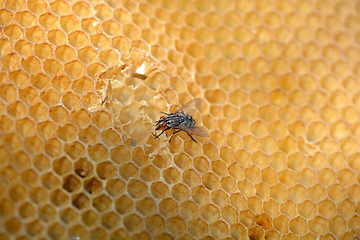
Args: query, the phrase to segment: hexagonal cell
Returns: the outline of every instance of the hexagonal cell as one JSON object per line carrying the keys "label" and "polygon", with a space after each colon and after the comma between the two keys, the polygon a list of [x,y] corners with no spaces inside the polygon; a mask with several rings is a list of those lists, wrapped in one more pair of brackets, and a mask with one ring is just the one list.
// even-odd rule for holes
{"label": "hexagonal cell", "polygon": [[333,200],[336,202],[340,202],[342,200],[346,198],[346,194],[345,189],[344,187],[338,184],[334,184],[334,185],[328,187],[327,192],[328,196]]}
{"label": "hexagonal cell", "polygon": [[39,208],[39,216],[43,221],[50,222],[55,219],[56,215],[56,211],[53,206],[52,206],[48,204]]}
{"label": "hexagonal cell", "polygon": [[116,174],[116,170],[112,163],[110,162],[103,162],[98,165],[96,170],[98,175],[101,179],[108,179],[114,177]]}
{"label": "hexagonal cell", "polygon": [[328,219],[332,218],[336,213],[336,207],[334,203],[332,201],[328,200],[323,200],[325,201],[320,202],[318,206],[318,212],[324,217]]}
{"label": "hexagonal cell", "polygon": [[[115,202],[115,207],[117,211],[121,214],[125,214],[131,212],[133,208],[133,203],[131,199],[129,197],[125,196],[120,196]],[[151,205],[149,205],[149,201],[145,201],[146,205],[145,203],[146,206],[150,206],[150,211],[151,213]],[[147,209],[146,209],[142,212],[147,213],[148,213],[149,210]],[[141,205],[138,210],[143,208]],[[144,201],[143,199],[142,201]]]}
{"label": "hexagonal cell", "polygon": [[[92,145],[88,146],[88,154],[91,159],[95,162],[99,162],[104,160],[106,159],[108,155],[108,151],[107,148],[100,144],[95,144],[97,145]],[[90,135],[94,134],[95,135],[90,137],[96,137],[95,132],[92,132],[93,130],[95,131],[95,129],[91,129],[91,130],[84,134],[90,134]],[[87,137],[86,140],[88,140]]]}
{"label": "hexagonal cell", "polygon": [[27,198],[27,195],[26,190],[22,185],[16,184],[18,185],[15,185],[10,188],[9,189],[9,196],[12,201],[17,202],[21,201]]}
{"label": "hexagonal cell", "polygon": [[92,178],[90,179],[85,181],[84,186],[85,190],[92,195],[96,195],[95,196],[102,192],[103,188],[103,186],[101,182],[96,178]]}
{"label": "hexagonal cell", "polygon": [[124,182],[119,179],[112,179],[108,181],[106,187],[106,191],[112,196],[117,196],[124,192],[125,188],[125,186]]}
{"label": "hexagonal cell", "polygon": [[[153,182],[159,179],[160,175],[160,171],[155,167],[151,165],[149,165],[141,169],[140,176],[144,181]],[[123,176],[122,172],[124,171],[124,173],[125,177],[127,175],[130,173],[128,173],[126,168],[120,168],[121,173]],[[138,170],[134,171],[136,173],[137,171]],[[126,175],[125,176],[125,171],[126,173]]]}
{"label": "hexagonal cell", "polygon": [[111,150],[110,155],[112,160],[116,163],[121,164],[119,163],[124,163],[130,161],[130,150],[124,145],[118,145],[118,146],[112,149]]}
{"label": "hexagonal cell", "polygon": [[329,225],[329,230],[335,235],[339,235],[343,234],[346,230],[346,222],[343,218],[339,216],[336,216],[331,219],[330,218]]}
{"label": "hexagonal cell", "polygon": [[56,189],[56,190],[52,192],[50,196],[52,203],[53,203],[57,206],[61,206],[69,203],[69,198],[67,194],[63,191],[59,189]]}
{"label": "hexagonal cell", "polygon": [[107,228],[108,229],[113,229],[117,227],[119,225],[120,221],[120,216],[117,214],[113,212],[110,212],[103,215],[101,221],[103,226]]}
{"label": "hexagonal cell", "polygon": [[49,189],[52,189],[57,187],[61,184],[61,180],[51,172],[46,172],[48,173],[43,174],[41,178],[43,186],[44,186]]}
{"label": "hexagonal cell", "polygon": [[32,187],[36,185],[38,183],[39,177],[37,173],[33,169],[29,169],[25,171],[21,174],[21,179],[23,184],[24,184],[28,187]]}
{"label": "hexagonal cell", "polygon": [[75,222],[79,221],[79,217],[80,217],[78,212],[72,208],[68,207],[69,208],[64,209],[61,211],[60,212],[60,217],[63,222],[67,224],[75,223]]}
{"label": "hexagonal cell", "polygon": [[174,168],[170,167],[163,171],[162,175],[167,183],[169,184],[173,184],[179,182],[181,178],[181,176],[178,170]]}
{"label": "hexagonal cell", "polygon": [[69,119],[68,112],[65,108],[61,106],[56,106],[58,107],[54,107],[49,110],[49,114],[50,116],[54,121],[55,122],[61,125],[65,124]]}
{"label": "hexagonal cell", "polygon": [[161,216],[157,215],[153,215],[146,219],[146,230],[152,234],[159,234],[163,232],[164,230],[165,224],[164,220]]}
{"label": "hexagonal cell", "polygon": [[5,221],[4,220],[4,225],[5,229],[11,233],[11,234],[15,235],[19,234],[22,229],[22,225],[20,221],[16,218],[14,217],[9,219]]}
{"label": "hexagonal cell", "polygon": [[318,203],[326,198],[326,193],[325,189],[322,185],[318,184],[308,189],[309,198],[314,202]]}
{"label": "hexagonal cell", "polygon": [[76,160],[85,155],[86,151],[84,145],[79,142],[75,141],[76,142],[71,142],[65,145],[64,150],[67,155],[74,160]]}
{"label": "hexagonal cell", "polygon": [[143,228],[143,222],[141,218],[135,214],[130,214],[126,216],[125,215],[124,220],[123,218],[125,228],[130,232],[137,232]]}
{"label": "hexagonal cell", "polygon": [[81,187],[81,182],[79,178],[77,176],[73,175],[69,175],[65,177],[63,183],[63,188],[70,193],[75,192]]}
{"label": "hexagonal cell", "polygon": [[12,165],[15,169],[17,169],[21,171],[27,170],[30,166],[30,159],[28,155],[24,152],[21,151],[14,153],[13,152]]}
{"label": "hexagonal cell", "polygon": [[81,194],[77,194],[72,197],[72,205],[81,210],[84,209],[86,209],[90,204],[90,199],[83,193],[79,193]]}
{"label": "hexagonal cell", "polygon": [[146,185],[142,182],[138,180],[132,179],[127,185],[127,189],[130,195],[134,198],[140,198],[144,196],[148,190]]}

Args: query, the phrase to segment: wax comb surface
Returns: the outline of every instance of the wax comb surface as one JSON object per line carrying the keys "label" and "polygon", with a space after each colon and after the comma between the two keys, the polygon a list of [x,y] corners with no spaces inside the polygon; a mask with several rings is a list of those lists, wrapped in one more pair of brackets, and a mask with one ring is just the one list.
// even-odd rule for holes
{"label": "wax comb surface", "polygon": [[[359,119],[360,99],[360,2],[352,0],[240,0],[236,1],[210,0],[130,0],[82,1],[2,0],[0,6],[0,239],[328,239],[359,239],[360,213],[360,123]],[[169,144],[170,132],[158,139],[153,138],[154,124],[164,112],[170,113],[195,97],[204,100],[195,119],[210,132],[210,138],[197,138],[197,144],[185,133],[178,133]]]}

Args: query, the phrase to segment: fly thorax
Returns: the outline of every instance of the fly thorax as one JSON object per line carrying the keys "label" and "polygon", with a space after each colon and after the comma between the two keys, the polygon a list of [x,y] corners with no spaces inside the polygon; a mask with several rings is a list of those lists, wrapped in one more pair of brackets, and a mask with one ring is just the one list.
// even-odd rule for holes
{"label": "fly thorax", "polygon": [[190,128],[194,126],[195,126],[195,120],[189,115],[186,114],[184,115],[186,119],[185,123],[186,127]]}

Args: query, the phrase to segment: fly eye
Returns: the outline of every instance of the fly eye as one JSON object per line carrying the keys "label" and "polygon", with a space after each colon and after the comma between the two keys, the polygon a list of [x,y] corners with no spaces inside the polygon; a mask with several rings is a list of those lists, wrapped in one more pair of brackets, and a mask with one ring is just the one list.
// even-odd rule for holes
{"label": "fly eye", "polygon": [[164,117],[165,116],[161,116],[160,119],[163,119]]}

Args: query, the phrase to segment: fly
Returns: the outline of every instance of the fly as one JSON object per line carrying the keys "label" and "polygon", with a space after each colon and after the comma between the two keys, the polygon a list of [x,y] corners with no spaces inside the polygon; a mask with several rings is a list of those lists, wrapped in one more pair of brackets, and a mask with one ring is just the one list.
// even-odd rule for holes
{"label": "fly", "polygon": [[183,131],[187,133],[193,141],[197,142],[191,134],[193,134],[202,137],[209,137],[208,131],[203,127],[196,124],[196,122],[190,114],[194,113],[199,107],[202,99],[196,98],[185,104],[179,108],[173,113],[167,114],[169,113],[160,112],[166,115],[165,116],[161,116],[159,120],[156,122],[156,126],[155,130],[159,130],[162,129],[162,131],[159,135],[155,135],[154,134],[155,138],[159,138],[164,132],[171,129],[175,129],[169,140],[169,144],[173,136],[178,132]]}

